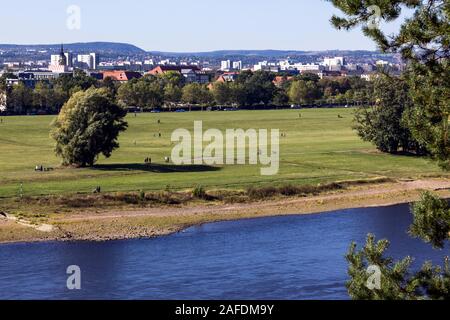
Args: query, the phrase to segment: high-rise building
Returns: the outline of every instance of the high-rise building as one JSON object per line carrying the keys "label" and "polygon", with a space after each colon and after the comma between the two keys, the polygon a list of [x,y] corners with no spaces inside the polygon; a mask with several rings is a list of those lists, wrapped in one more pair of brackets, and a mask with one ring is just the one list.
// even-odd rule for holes
{"label": "high-rise building", "polygon": [[232,67],[233,65],[233,69],[236,70],[241,70],[242,68],[242,61],[234,61]]}
{"label": "high-rise building", "polygon": [[229,60],[224,60],[226,61],[221,61],[221,70],[224,71],[229,71],[231,68],[231,61]]}
{"label": "high-rise building", "polygon": [[343,57],[336,57],[332,58],[325,58],[323,62],[323,64],[328,70],[335,71],[339,71],[345,64],[345,58]]}
{"label": "high-rise building", "polygon": [[79,54],[77,57],[77,61],[79,66],[83,68],[87,68],[91,69],[92,62],[92,58],[91,55],[82,54],[84,55]]}
{"label": "high-rise building", "polygon": [[99,60],[99,55],[96,53],[90,53],[90,54],[92,58],[92,64],[91,69],[96,70],[98,68]]}
{"label": "high-rise building", "polygon": [[51,55],[51,58],[50,65],[59,65],[60,57],[60,55],[58,54],[54,54],[56,55]]}
{"label": "high-rise building", "polygon": [[78,55],[77,60],[78,63],[82,65],[82,67],[88,68],[92,70],[96,70],[98,66],[99,60],[98,54],[96,53],[89,53],[91,54],[86,54]]}
{"label": "high-rise building", "polygon": [[64,54],[66,58],[66,66],[70,68],[73,67],[73,54],[70,52],[65,52]]}
{"label": "high-rise building", "polygon": [[221,61],[221,66],[220,70],[222,71],[241,70],[242,70],[242,61],[238,61],[224,60],[225,61]]}

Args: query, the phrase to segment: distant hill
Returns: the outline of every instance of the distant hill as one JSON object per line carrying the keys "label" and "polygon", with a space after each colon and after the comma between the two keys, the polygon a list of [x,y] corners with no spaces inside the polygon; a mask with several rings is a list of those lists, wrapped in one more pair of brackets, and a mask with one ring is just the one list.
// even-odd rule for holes
{"label": "distant hill", "polygon": [[[83,53],[86,52],[96,52],[109,55],[143,54],[145,51],[138,47],[133,45],[124,43],[102,42],[89,42],[87,43],[74,43],[64,44],[64,49],[70,51]],[[61,44],[47,44],[27,45],[5,44],[0,44],[0,50],[7,50],[34,51],[38,51],[59,52]]]}
{"label": "distant hill", "polygon": [[[76,53],[86,53],[95,52],[100,54],[104,58],[114,58],[128,56],[139,56],[141,57],[151,55],[157,56],[178,58],[193,57],[208,59],[239,59],[245,61],[252,61],[256,59],[273,59],[291,57],[300,57],[335,56],[358,57],[373,57],[382,55],[380,52],[364,50],[336,50],[314,51],[280,50],[222,50],[206,52],[174,52],[152,51],[146,51],[134,45],[125,43],[105,42],[88,42],[84,43],[70,43],[64,44],[64,49]],[[27,60],[30,56],[36,59],[48,59],[48,55],[58,53],[60,49],[61,44],[38,44],[28,45],[6,44],[0,44],[0,51],[5,51],[2,58],[19,59]]]}
{"label": "distant hill", "polygon": [[171,52],[151,51],[151,53],[155,55],[174,56],[187,56],[210,57],[242,56],[250,57],[252,56],[275,57],[297,56],[308,55],[328,55],[333,56],[344,55],[342,56],[351,55],[368,55],[381,54],[377,51],[359,50],[336,50],[314,51],[281,50],[218,50],[220,51],[202,52],[181,52],[177,53]]}

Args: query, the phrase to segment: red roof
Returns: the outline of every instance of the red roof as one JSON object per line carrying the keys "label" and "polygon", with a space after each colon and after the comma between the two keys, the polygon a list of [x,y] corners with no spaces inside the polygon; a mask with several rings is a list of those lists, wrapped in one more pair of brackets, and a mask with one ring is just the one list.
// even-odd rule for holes
{"label": "red roof", "polygon": [[239,72],[226,72],[224,73],[222,74],[224,75],[239,75]]}
{"label": "red roof", "polygon": [[289,81],[294,78],[291,76],[286,77],[280,76],[276,76],[273,81],[274,84],[278,86],[279,85],[283,84],[285,81]]}
{"label": "red roof", "polygon": [[223,82],[234,81],[239,74],[239,72],[226,72],[224,73],[218,77],[216,81],[219,82]]}
{"label": "red roof", "polygon": [[118,70],[116,71],[104,71],[103,74],[103,79],[109,77],[116,81],[128,81],[135,78],[141,78],[142,76],[139,72],[129,71],[122,71]]}
{"label": "red roof", "polygon": [[181,73],[182,70],[189,70],[200,71],[199,67],[195,66],[168,66],[164,65],[162,66],[158,66],[153,69],[147,73],[154,75],[163,74],[170,71],[173,71]]}

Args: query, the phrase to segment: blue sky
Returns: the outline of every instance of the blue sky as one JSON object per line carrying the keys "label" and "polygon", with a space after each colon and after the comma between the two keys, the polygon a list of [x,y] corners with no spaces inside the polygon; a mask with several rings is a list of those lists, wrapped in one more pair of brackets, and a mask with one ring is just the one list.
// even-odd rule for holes
{"label": "blue sky", "polygon": [[[149,0],[34,0],[17,1],[4,0],[0,8],[0,43],[35,44],[105,41],[124,42],[134,44],[146,50],[183,52],[206,51],[225,49],[282,49],[305,50],[346,49],[375,49],[373,42],[364,37],[359,29],[350,32],[334,30],[329,21],[333,13],[337,12],[329,2],[322,0],[168,0],[161,1]],[[81,30],[69,30],[66,25],[68,15],[66,11],[69,5],[77,5],[81,10]],[[399,23],[386,26],[386,30],[395,30]]]}

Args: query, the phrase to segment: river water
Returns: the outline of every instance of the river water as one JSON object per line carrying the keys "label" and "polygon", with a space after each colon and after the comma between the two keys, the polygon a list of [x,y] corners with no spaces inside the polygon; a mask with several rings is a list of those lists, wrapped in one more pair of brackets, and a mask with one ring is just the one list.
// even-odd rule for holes
{"label": "river water", "polygon": [[[424,260],[430,259],[436,264],[442,264],[444,255],[449,254],[448,248],[437,252],[419,240],[410,238],[406,232],[413,219],[406,204],[388,207],[342,210],[323,214],[261,218],[227,222],[212,223],[190,228],[178,234],[157,238],[96,243],[92,242],[14,244],[0,245],[0,299],[348,299],[345,284],[347,278],[347,264],[344,257],[352,240],[360,245],[364,244],[367,233],[372,232],[379,238],[391,239],[391,246],[388,253],[399,259],[409,254],[416,258],[415,267],[420,266]],[[66,284],[67,277],[66,270],[69,265],[78,265],[81,270],[81,290],[68,290]]]}

